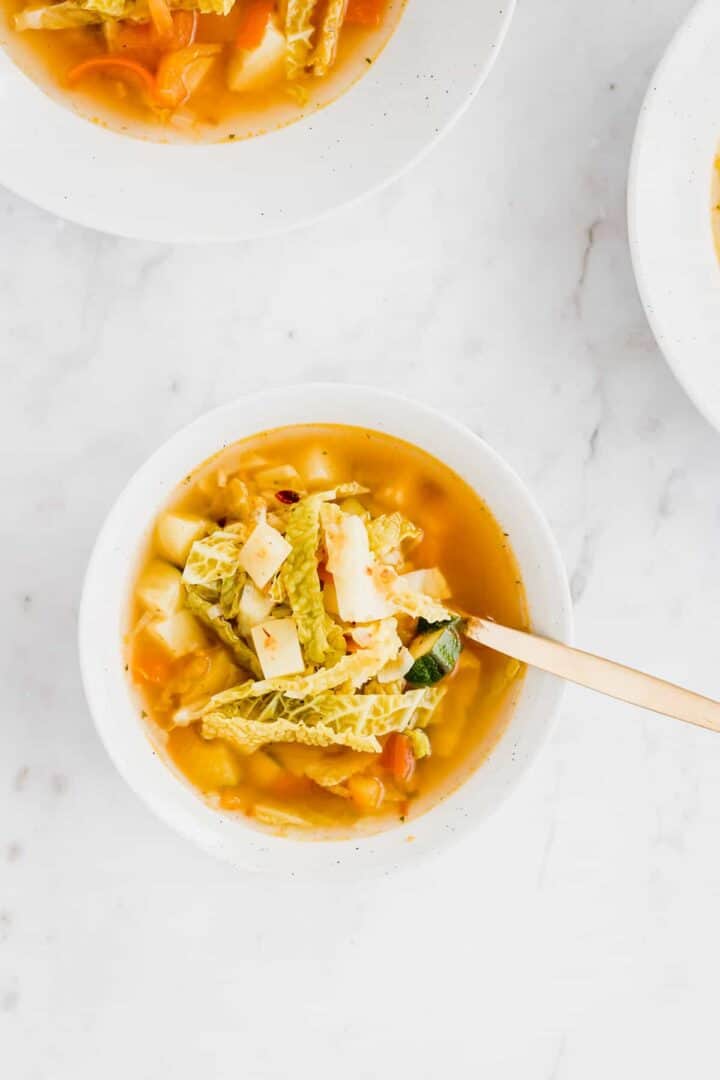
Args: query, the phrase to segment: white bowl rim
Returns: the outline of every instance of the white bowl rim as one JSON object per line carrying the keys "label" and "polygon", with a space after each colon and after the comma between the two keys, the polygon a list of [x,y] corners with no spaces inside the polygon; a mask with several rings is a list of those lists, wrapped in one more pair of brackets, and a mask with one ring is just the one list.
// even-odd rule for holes
{"label": "white bowl rim", "polygon": [[[290,416],[299,399],[312,400],[316,421],[300,419],[299,423],[353,423],[350,419],[331,420],[341,399],[352,404],[352,416],[388,407],[396,412],[395,422],[367,424],[360,418],[355,424],[407,438],[398,416],[434,425],[449,438],[458,439],[493,471],[533,526],[532,548],[541,554],[545,582],[552,610],[544,613],[539,631],[569,643],[572,639],[572,604],[564,565],[552,533],[534,499],[517,475],[482,439],[463,424],[428,405],[372,387],[334,383],[308,383],[246,395],[202,415],[169,438],[139,467],[114,503],[99,532],[85,574],[78,623],[79,657],[84,689],[96,729],[118,771],[134,791],[161,820],[205,850],[241,868],[286,876],[343,878],[385,872],[429,856],[476,825],[500,806],[531,766],[551,732],[563,688],[562,682],[535,670],[527,673],[519,701],[506,731],[486,761],[452,793],[420,817],[375,835],[336,841],[311,841],[267,835],[240,821],[232,821],[233,838],[222,832],[229,818],[211,809],[159,759],[141,725],[122,667],[121,635],[125,610],[114,610],[117,623],[108,619],[105,567],[113,553],[114,534],[127,518],[132,499],[147,486],[148,475],[172,471],[179,449],[197,434],[225,422],[240,411],[254,416],[263,409]],[[531,682],[538,703],[528,751],[512,755],[512,774],[488,803],[470,813],[463,805],[484,774],[502,746],[509,753],[510,734]],[[115,592],[126,600],[128,585],[143,536],[133,529],[134,549],[123,552],[128,566]],[[140,734],[148,767],[152,758],[152,782],[133,764],[126,745]],[[107,696],[109,679],[124,687],[124,703]],[[102,670],[100,636],[109,644],[110,663]],[[154,479],[150,520],[162,503]],[[187,465],[168,476],[167,495],[174,488]],[[274,426],[263,423],[238,434],[239,439]],[[528,565],[518,558],[522,575],[528,584]],[[125,713],[119,725],[113,723],[112,711]],[[408,439],[423,448],[423,440]]]}
{"label": "white bowl rim", "polygon": [[[667,87],[682,71],[690,94],[698,71],[684,63],[683,53],[706,33],[706,23],[712,23],[720,38],[720,14],[715,0],[697,0],[673,36],[652,76],[640,110],[630,158],[627,192],[628,237],[634,274],[647,319],[659,347],[676,378],[700,413],[716,428],[720,428],[720,382],[709,394],[708,365],[701,356],[711,350],[716,353],[720,342],[720,305],[715,298],[713,319],[707,321],[708,308],[702,304],[701,293],[717,292],[720,270],[712,236],[710,201],[713,152],[707,157],[698,151],[697,173],[693,163],[687,162],[688,175],[692,177],[686,192],[698,198],[701,204],[682,211],[683,225],[679,226],[671,213],[650,212],[645,194],[652,167],[645,161],[657,126],[668,111]],[[655,230],[660,238],[681,238],[681,258],[652,258],[648,251],[650,230]],[[695,301],[686,306],[678,300],[675,286],[688,269],[699,286]],[[685,227],[699,211],[702,219],[699,230]],[[719,121],[711,142],[715,153],[720,143],[720,125]],[[667,189],[661,203],[670,212],[671,200]],[[672,145],[665,144],[668,163],[674,159]],[[682,152],[679,157],[686,163],[688,157]]]}
{"label": "white bowl rim", "polygon": [[[488,46],[479,63],[475,58],[453,64],[451,48],[438,67],[451,86],[444,98],[434,82],[423,88],[434,95],[424,119],[421,110],[428,99],[414,99],[413,113],[422,128],[405,140],[400,129],[402,108],[379,115],[366,101],[377,105],[384,81],[402,77],[394,72],[396,42],[409,18],[408,10],[370,72],[327,107],[301,121],[250,139],[218,144],[162,144],[134,139],[90,122],[35,85],[0,44],[0,91],[5,79],[19,99],[35,146],[44,130],[52,132],[52,155],[43,170],[36,163],[20,168],[17,161],[29,150],[11,109],[0,110],[0,136],[13,153],[0,156],[0,184],[43,209],[88,228],[123,237],[157,242],[224,243],[278,234],[309,225],[384,188],[419,162],[465,112],[495,64],[514,14],[517,0],[509,0],[500,7],[490,5],[478,15],[490,23]],[[294,170],[309,169],[312,157],[325,159],[332,179],[326,196],[312,198],[312,184],[318,185],[320,173],[309,172],[286,210],[279,196],[251,193],[247,206],[238,190],[237,176],[242,174],[246,188],[256,159],[261,163],[253,183],[274,184],[275,171],[292,160]],[[353,144],[346,150],[338,136],[357,127],[356,116],[365,112],[364,161]],[[375,169],[369,150],[374,146],[397,146],[386,167]],[[182,206],[174,207],[173,178],[186,175]],[[303,140],[314,140],[314,149],[303,149]],[[104,187],[118,177],[105,199]],[[253,154],[252,147],[263,144],[263,151]],[[222,166],[218,164],[217,151],[224,153]],[[427,0],[408,0],[418,6]],[[473,0],[463,0],[471,11]],[[127,144],[136,149],[118,150]],[[367,179],[356,179],[363,170]]]}

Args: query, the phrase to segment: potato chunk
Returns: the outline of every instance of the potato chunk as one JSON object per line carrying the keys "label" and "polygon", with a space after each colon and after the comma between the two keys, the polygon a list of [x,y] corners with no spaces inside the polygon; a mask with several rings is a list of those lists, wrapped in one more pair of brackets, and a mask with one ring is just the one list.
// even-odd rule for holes
{"label": "potato chunk", "polygon": [[227,74],[227,85],[230,90],[236,92],[254,91],[264,89],[283,77],[286,52],[286,39],[273,19],[269,19],[261,44],[257,48],[250,50],[236,48],[229,63]]}
{"label": "potato chunk", "polygon": [[180,570],[166,561],[157,559],[151,562],[144,571],[138,583],[136,591],[137,598],[146,610],[170,615],[179,610],[182,603],[182,576]]}
{"label": "potato chunk", "polygon": [[303,673],[304,663],[299,641],[296,624],[293,618],[271,619],[252,628],[252,638],[265,678]]}
{"label": "potato chunk", "polygon": [[280,568],[292,549],[281,533],[265,522],[261,522],[255,528],[240,552],[239,564],[249,575],[259,589],[263,588]]}
{"label": "potato chunk", "polygon": [[196,515],[177,512],[168,512],[161,514],[156,527],[156,535],[157,545],[162,555],[170,562],[179,567],[183,567],[187,559],[191,546],[195,541],[208,534],[215,528],[213,523]]}
{"label": "potato chunk", "polygon": [[191,613],[186,610],[180,610],[167,617],[159,617],[148,624],[147,633],[153,637],[174,657],[179,657],[205,647],[207,643],[206,637],[200,625]]}

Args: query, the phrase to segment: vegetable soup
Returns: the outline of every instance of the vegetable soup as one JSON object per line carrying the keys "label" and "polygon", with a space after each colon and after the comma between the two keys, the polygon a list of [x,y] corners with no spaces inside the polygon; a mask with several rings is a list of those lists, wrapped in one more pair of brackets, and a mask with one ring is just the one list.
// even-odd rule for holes
{"label": "vegetable soup", "polygon": [[720,153],[714,159],[712,179],[711,202],[711,217],[715,247],[719,258],[720,256]]}
{"label": "vegetable soup", "polygon": [[448,467],[416,447],[385,434],[354,427],[315,425],[280,428],[228,446],[185,478],[154,523],[133,588],[126,645],[128,670],[152,738],[164,755],[210,805],[277,832],[323,837],[374,831],[417,816],[462,782],[483,760],[502,733],[521,685],[520,665],[463,639],[463,612],[479,613],[518,628],[528,628],[524,591],[507,536],[478,495]]}
{"label": "vegetable soup", "polygon": [[49,93],[58,93],[84,116],[129,134],[163,141],[191,139],[217,141],[245,138],[293,122],[330,103],[368,70],[398,24],[405,0],[52,0],[48,4],[29,0],[0,0],[0,38],[20,65]]}

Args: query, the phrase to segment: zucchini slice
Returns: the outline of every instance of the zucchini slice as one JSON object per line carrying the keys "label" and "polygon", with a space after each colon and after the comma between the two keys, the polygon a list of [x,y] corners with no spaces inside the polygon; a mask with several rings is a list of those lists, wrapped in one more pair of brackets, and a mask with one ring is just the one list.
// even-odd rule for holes
{"label": "zucchini slice", "polygon": [[410,646],[410,652],[415,661],[405,676],[408,683],[419,686],[427,686],[435,684],[454,669],[460,656],[462,645],[458,631],[453,623],[447,623],[432,631],[418,635]]}

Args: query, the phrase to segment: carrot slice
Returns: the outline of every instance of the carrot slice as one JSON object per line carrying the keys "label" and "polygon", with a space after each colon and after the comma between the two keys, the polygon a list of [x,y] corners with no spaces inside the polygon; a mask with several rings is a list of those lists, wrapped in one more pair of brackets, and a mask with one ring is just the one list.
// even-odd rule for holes
{"label": "carrot slice", "polygon": [[370,27],[376,27],[380,24],[384,11],[386,0],[348,0],[345,18],[345,23]]}
{"label": "carrot slice", "polygon": [[140,678],[143,682],[159,685],[167,683],[171,675],[173,668],[171,659],[163,654],[151,649],[138,650],[133,660],[133,675]]}
{"label": "carrot slice", "polygon": [[131,74],[142,83],[149,95],[154,101],[156,89],[154,77],[148,69],[137,61],[117,56],[104,56],[90,59],[77,65],[67,73],[67,81],[71,86],[86,76],[99,73],[104,74],[114,73],[120,77]]}
{"label": "carrot slice", "polygon": [[168,40],[173,37],[174,27],[171,11],[167,0],[148,0],[148,8],[152,22],[159,37],[164,40]]}
{"label": "carrot slice", "polygon": [[268,22],[274,8],[274,0],[248,0],[236,41],[237,47],[246,50],[253,50],[260,46],[263,39]]}
{"label": "carrot slice", "polygon": [[414,774],[416,761],[410,740],[405,734],[393,731],[389,736],[383,748],[381,759],[381,764],[390,771],[394,779],[403,784],[408,784]]}

